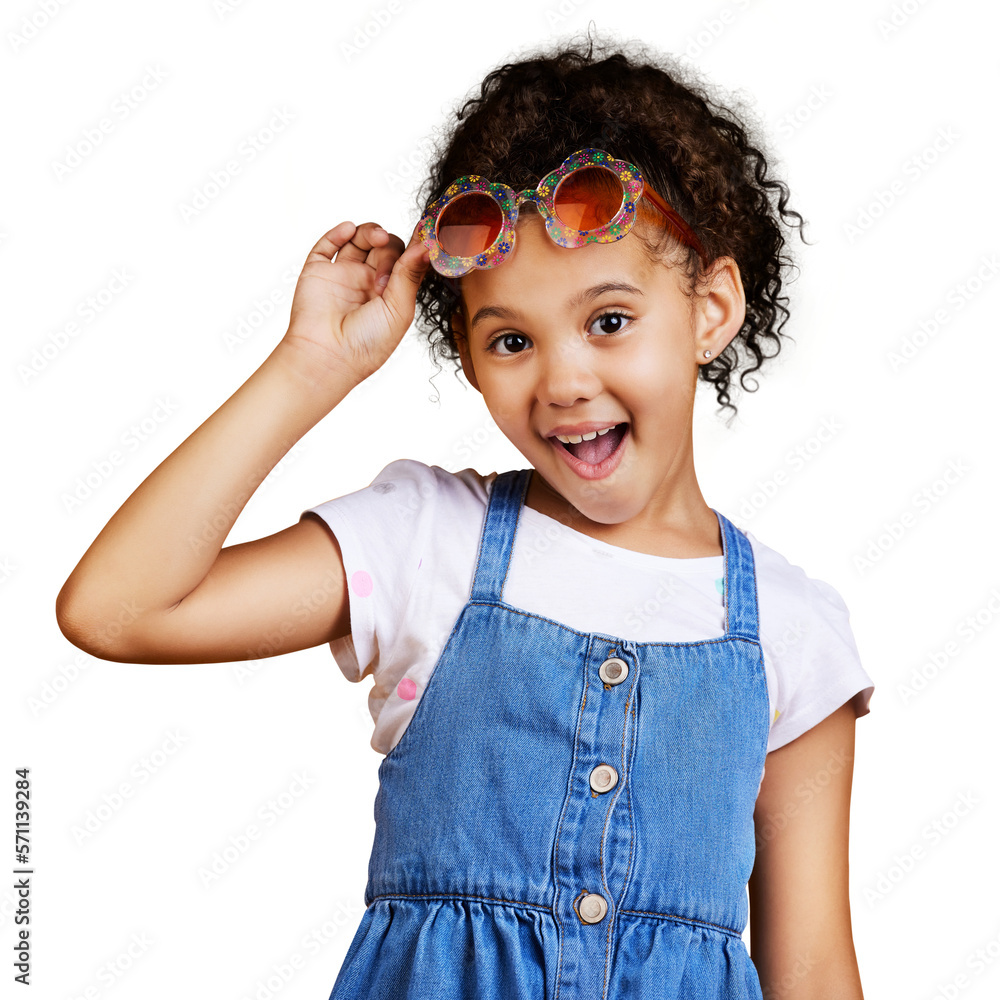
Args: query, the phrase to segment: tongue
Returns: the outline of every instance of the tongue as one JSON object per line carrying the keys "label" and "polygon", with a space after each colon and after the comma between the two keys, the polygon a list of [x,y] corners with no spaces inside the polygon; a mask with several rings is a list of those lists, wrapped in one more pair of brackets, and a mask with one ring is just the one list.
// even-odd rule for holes
{"label": "tongue", "polygon": [[569,444],[565,446],[575,457],[591,465],[599,464],[614,452],[624,436],[624,425],[619,425],[602,435],[598,435],[595,439],[582,441],[576,444]]}

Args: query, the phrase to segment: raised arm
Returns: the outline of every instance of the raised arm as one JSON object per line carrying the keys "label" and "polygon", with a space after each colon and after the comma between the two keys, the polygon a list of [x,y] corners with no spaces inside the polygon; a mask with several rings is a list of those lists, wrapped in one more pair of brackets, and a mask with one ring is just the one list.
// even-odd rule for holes
{"label": "raised arm", "polygon": [[855,741],[855,713],[849,702],[795,740],[767,755],[764,778],[755,809],[757,855],[749,884],[751,955],[759,976],[764,997],[785,1000],[864,1000],[852,935],[848,883],[849,817]]}
{"label": "raised arm", "polygon": [[[348,602],[342,560],[336,540],[323,523],[311,517],[266,538],[224,548],[223,544],[238,515],[261,482],[293,445],[392,354],[413,318],[416,292],[427,266],[424,248],[412,240],[409,247],[371,222],[358,227],[345,221],[324,235],[310,253],[297,283],[287,333],[256,372],[148,476],[114,515],[82,557],[56,598],[57,621],[66,638],[87,652],[109,660],[148,663],[214,662],[258,658],[316,645],[349,632]],[[387,286],[376,284],[382,275],[390,275]]]}

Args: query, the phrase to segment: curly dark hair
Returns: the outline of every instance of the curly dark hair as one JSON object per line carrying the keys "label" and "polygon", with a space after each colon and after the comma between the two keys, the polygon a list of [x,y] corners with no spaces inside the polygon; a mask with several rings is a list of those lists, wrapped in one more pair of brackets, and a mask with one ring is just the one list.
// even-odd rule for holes
{"label": "curly dark hair", "polygon": [[[746,297],[746,321],[728,346],[712,362],[700,365],[699,377],[714,384],[720,409],[737,410],[730,400],[731,377],[741,366],[741,350],[748,364],[739,374],[740,387],[755,391],[744,379],[780,351],[783,326],[788,319],[787,296],[781,296],[784,273],[795,264],[781,252],[786,244],[781,226],[803,228],[802,215],[787,208],[789,189],[771,175],[760,141],[737,115],[710,98],[705,83],[697,83],[672,60],[641,43],[629,42],[626,49],[601,43],[598,57],[588,31],[587,45],[559,41],[551,51],[539,50],[492,70],[482,82],[480,93],[455,110],[456,123],[439,138],[428,176],[417,195],[420,214],[459,176],[471,173],[502,181],[516,190],[532,187],[574,150],[592,145],[637,165],[653,189],[667,199],[695,231],[706,251],[706,263],[663,225],[639,225],[657,218],[640,200],[640,215],[631,235],[640,237],[650,255],[667,255],[686,273],[690,295],[710,262],[727,255],[737,262]],[[427,338],[433,358],[459,359],[450,317],[462,307],[458,284],[429,268],[417,294],[416,328]]]}

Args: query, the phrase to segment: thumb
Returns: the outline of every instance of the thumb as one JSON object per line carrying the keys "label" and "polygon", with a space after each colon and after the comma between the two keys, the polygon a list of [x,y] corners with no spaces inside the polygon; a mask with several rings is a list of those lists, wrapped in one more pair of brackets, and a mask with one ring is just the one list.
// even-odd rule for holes
{"label": "thumb", "polygon": [[429,267],[429,250],[421,243],[413,243],[398,257],[388,277],[388,281],[381,290],[381,296],[387,307],[396,313],[408,312],[411,316],[415,306],[416,293]]}

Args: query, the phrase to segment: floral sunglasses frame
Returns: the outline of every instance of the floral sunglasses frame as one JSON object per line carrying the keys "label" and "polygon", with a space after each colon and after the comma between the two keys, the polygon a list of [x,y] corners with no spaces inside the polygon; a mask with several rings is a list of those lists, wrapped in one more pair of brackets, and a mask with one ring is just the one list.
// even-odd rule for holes
{"label": "floral sunglasses frame", "polygon": [[[452,182],[440,198],[430,205],[418,224],[418,237],[429,250],[431,266],[444,277],[456,278],[474,269],[488,269],[501,264],[515,245],[515,232],[520,206],[527,201],[533,202],[543,219],[548,236],[558,245],[568,248],[576,248],[592,242],[609,243],[620,239],[629,232],[636,218],[635,203],[643,196],[665,217],[669,226],[682,241],[696,250],[703,261],[707,263],[705,251],[691,228],[669,204],[646,184],[640,170],[629,162],[615,158],[603,150],[587,147],[573,153],[557,168],[544,177],[535,188],[516,192],[506,184],[490,181],[478,175],[465,175]],[[596,166],[606,168],[616,174],[622,185],[622,203],[614,217],[598,228],[581,231],[564,224],[556,213],[555,198],[560,183],[576,171]],[[497,203],[502,215],[502,228],[488,250],[472,256],[454,256],[444,250],[437,238],[438,222],[446,206],[455,199],[470,193],[481,193],[490,197]]]}

